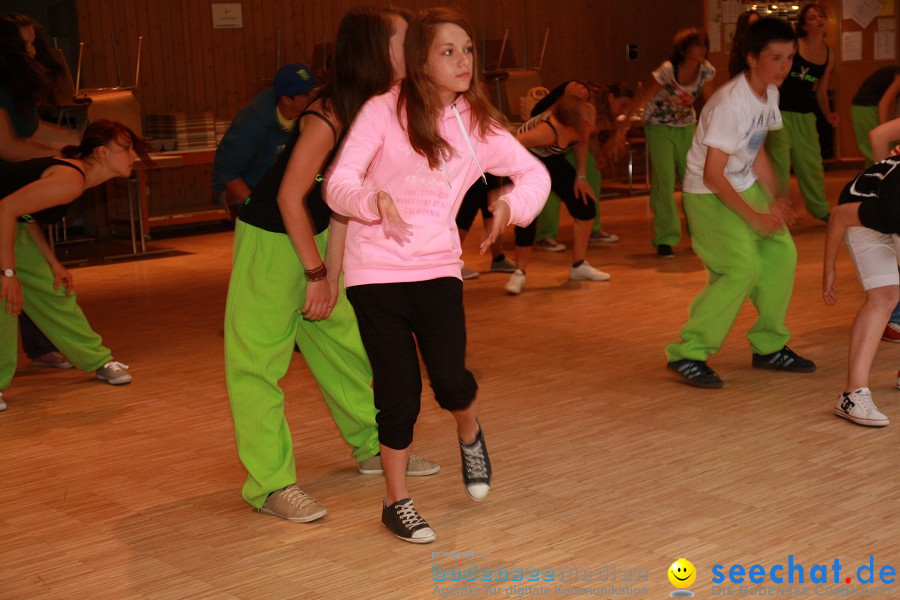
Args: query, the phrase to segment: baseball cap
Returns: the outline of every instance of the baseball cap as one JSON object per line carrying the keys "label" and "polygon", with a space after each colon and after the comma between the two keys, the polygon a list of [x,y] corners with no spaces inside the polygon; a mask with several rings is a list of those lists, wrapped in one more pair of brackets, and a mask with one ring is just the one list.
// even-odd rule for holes
{"label": "baseball cap", "polygon": [[296,63],[283,66],[277,72],[274,79],[274,88],[277,96],[292,96],[300,94],[306,94],[317,85],[317,80],[305,64]]}

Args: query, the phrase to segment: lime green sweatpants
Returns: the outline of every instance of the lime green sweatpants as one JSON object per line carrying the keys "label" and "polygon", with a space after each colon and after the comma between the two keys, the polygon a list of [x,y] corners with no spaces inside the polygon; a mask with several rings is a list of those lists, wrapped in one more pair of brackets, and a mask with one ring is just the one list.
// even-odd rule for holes
{"label": "lime green sweatpants", "polygon": [[[102,338],[92,330],[84,314],[78,305],[75,294],[66,295],[64,286],[53,289],[54,278],[48,263],[27,232],[27,224],[17,224],[15,247],[15,269],[22,286],[24,311],[55,346],[76,367],[86,372],[93,372],[112,359],[111,351],[102,345]],[[10,384],[16,369],[18,350],[18,319],[5,312],[5,300],[0,306],[0,391],[5,390]]]}
{"label": "lime green sweatpants", "polygon": [[[292,436],[284,414],[284,395],[278,383],[287,373],[296,343],[317,383],[335,422],[345,440],[355,449],[351,453],[359,462],[375,455],[379,450],[370,364],[362,344],[355,315],[343,289],[331,315],[326,320],[306,321],[299,312],[305,297],[306,283],[303,267],[287,235],[265,231],[237,220],[235,233],[233,267],[226,304],[225,321],[225,370],[238,454],[249,474],[242,490],[243,498],[254,507],[261,507],[270,493],[297,482]],[[320,253],[324,254],[327,243],[327,231],[315,237]]]}
{"label": "lime green sweatpants", "polygon": [[676,127],[654,124],[644,124],[652,172],[650,196],[650,206],[654,214],[653,221],[654,235],[653,246],[665,245],[677,246],[681,239],[681,218],[675,198],[676,173],[683,178],[686,168],[686,158],[691,146],[696,126],[692,124],[684,127]]}
{"label": "lime green sweatpants", "polygon": [[866,167],[872,166],[874,163],[871,144],[868,136],[869,132],[880,124],[880,121],[877,106],[867,106],[851,105],[851,117],[856,140],[859,149],[866,159]]}
{"label": "lime green sweatpants", "polygon": [[[548,237],[555,238],[558,234],[561,199],[555,193],[551,191],[546,204],[538,217],[535,240],[540,240]],[[598,197],[601,191],[601,173],[597,168],[594,156],[589,152],[586,176],[587,180],[594,194]],[[597,212],[592,229],[593,233],[601,231],[600,218],[600,204],[597,203]],[[574,167],[576,166],[575,150],[569,150],[566,154],[567,161]]]}
{"label": "lime green sweatpants", "polygon": [[814,113],[798,113],[783,110],[782,115],[784,128],[768,132],[766,140],[766,149],[780,186],[787,189],[792,164],[806,209],[814,218],[822,218],[830,213],[830,207],[825,196],[824,171],[815,117]]}
{"label": "lime green sweatpants", "polygon": [[[719,350],[747,297],[758,310],[758,319],[747,335],[753,353],[768,354],[780,350],[789,340],[790,335],[784,323],[792,293],[797,253],[788,229],[782,229],[767,238],[751,230],[747,223],[712,194],[683,194],[683,202],[689,225],[694,250],[704,263],[708,276],[708,284],[690,305],[688,321],[681,330],[681,340],[665,347],[669,361],[688,359],[704,361]],[[755,184],[740,195],[759,212],[766,211],[770,201],[759,185]]]}

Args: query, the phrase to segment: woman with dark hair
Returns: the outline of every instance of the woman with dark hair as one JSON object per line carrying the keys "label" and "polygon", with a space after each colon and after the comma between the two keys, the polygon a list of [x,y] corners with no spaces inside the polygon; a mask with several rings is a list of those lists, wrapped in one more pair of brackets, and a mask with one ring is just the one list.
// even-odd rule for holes
{"label": "woman with dark hair", "polygon": [[760,13],[755,10],[743,11],[737,21],[732,42],[731,50],[729,56],[729,78],[732,78],[741,73],[744,67],[745,61],[744,56],[742,52],[744,35],[748,27],[754,23],[761,17]]}
{"label": "woman with dark hair", "polygon": [[17,317],[23,310],[76,367],[86,372],[96,371],[97,378],[115,385],[129,383],[131,379],[127,365],[114,361],[109,350],[103,346],[101,338],[91,328],[76,301],[71,274],[59,263],[43,236],[37,223],[55,223],[64,216],[69,204],[89,189],[115,177],[128,177],[137,158],[148,160],[149,146],[122,123],[100,120],[88,126],[79,145],[63,147],[60,157],[38,158],[0,167],[0,316],[0,410],[6,406],[2,401],[2,391],[9,386],[16,368],[17,350]]}
{"label": "woman with dark hair", "polygon": [[814,217],[823,221],[828,221],[830,209],[825,193],[823,165],[815,112],[817,105],[830,125],[837,126],[839,116],[830,109],[827,92],[835,61],[826,42],[827,12],[823,6],[809,2],[801,8],[795,27],[798,43],[790,73],[779,89],[779,106],[784,124],[782,129],[772,132],[765,142],[781,190],[786,194],[792,165],[807,211]]}
{"label": "woman with dark hair", "polygon": [[653,244],[661,258],[674,258],[673,247],[680,243],[682,230],[680,215],[674,196],[676,171],[683,179],[686,167],[686,156],[692,142],[697,120],[694,103],[701,94],[707,99],[711,92],[711,82],[717,70],[708,62],[709,41],[707,33],[702,29],[688,28],[680,31],[675,35],[671,57],[655,70],[641,97],[635,103],[635,110],[639,110],[650,99],[642,115],[652,168],[650,206],[654,214],[653,223],[654,233]]}
{"label": "woman with dark hair", "polygon": [[[364,475],[382,473],[371,381],[371,368],[360,338],[356,320],[342,288],[340,276],[346,221],[332,216],[322,197],[321,177],[358,111],[368,98],[389,88],[398,74],[393,70],[389,45],[398,23],[383,12],[370,8],[353,8],[344,17],[339,26],[327,83],[300,115],[288,143],[242,207],[235,229],[234,256],[225,314],[225,371],[239,456],[248,473],[241,494],[253,508],[296,522],[309,522],[326,515],[326,508],[299,489],[290,428],[284,415],[284,394],[279,384],[290,366],[294,344],[298,345],[336,423]],[[440,470],[438,465],[413,455],[405,466],[412,475],[430,475]]]}
{"label": "woman with dark hair", "polygon": [[435,540],[434,532],[416,511],[407,489],[405,467],[419,410],[422,387],[417,342],[438,403],[456,419],[465,489],[474,500],[483,500],[490,490],[492,473],[478,416],[475,379],[465,366],[466,331],[462,300],[461,251],[454,218],[466,191],[485,171],[512,178],[514,187],[493,204],[494,228],[480,247],[483,253],[509,223],[526,225],[539,213],[550,187],[546,170],[501,126],[502,118],[474,80],[478,64],[471,26],[454,11],[437,8],[422,11],[409,27],[405,46],[407,78],[384,94],[372,98],[358,114],[327,180],[326,199],[335,212],[350,218],[343,262],[348,295],[358,318],[363,342],[372,362],[381,447],[387,488],[382,510],[382,524],[403,541],[425,543]]}

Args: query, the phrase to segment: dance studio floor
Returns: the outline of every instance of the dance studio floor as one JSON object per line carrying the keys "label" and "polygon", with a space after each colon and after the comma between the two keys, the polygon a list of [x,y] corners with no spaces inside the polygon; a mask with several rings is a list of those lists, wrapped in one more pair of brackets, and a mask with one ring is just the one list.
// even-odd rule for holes
{"label": "dance studio floor", "polygon": [[[486,502],[474,503],[463,490],[452,420],[425,392],[413,450],[443,465],[440,474],[408,482],[417,507],[437,532],[437,542],[421,546],[400,542],[379,525],[383,478],[359,475],[299,354],[284,381],[301,487],[329,508],[324,520],[300,525],[253,512],[239,497],[244,474],[236,455],[223,372],[222,323],[231,252],[230,231],[164,240],[182,255],[74,269],[80,303],[95,329],[135,376],[132,385],[112,388],[81,372],[34,369],[25,358],[4,397],[9,406],[0,418],[0,598],[302,599],[573,596],[662,598],[674,590],[665,573],[680,556],[696,566],[695,596],[807,595],[888,594],[897,587],[878,578],[885,564],[899,569],[900,391],[895,390],[900,345],[883,343],[870,378],[875,401],[896,423],[884,429],[866,429],[833,416],[832,406],[845,381],[849,327],[863,297],[845,250],[839,261],[840,302],[828,308],[820,297],[824,226],[799,208],[794,233],[799,253],[795,292],[788,318],[792,348],[818,362],[815,375],[753,371],[745,335],[754,318],[748,303],[719,355],[709,362],[727,383],[722,390],[699,390],[682,384],[665,367],[664,344],[676,338],[690,302],[706,281],[702,266],[683,240],[674,260],[659,260],[652,247],[647,196],[603,201],[604,227],[622,237],[620,243],[591,247],[588,261],[614,276],[608,283],[566,281],[570,255],[535,251],[523,295],[509,298],[502,289],[508,275],[489,274],[465,283],[470,368],[479,380],[482,421],[494,469],[495,486]],[[476,255],[480,223],[465,243],[467,267],[487,269],[489,258]],[[747,571],[762,564],[762,583],[729,578],[733,564]],[[831,202],[853,171],[827,173]],[[802,583],[769,570],[789,563],[805,573]],[[827,583],[816,583],[815,565],[827,565]],[[571,243],[570,221],[565,215],[560,240]],[[875,581],[864,584],[871,557]]]}

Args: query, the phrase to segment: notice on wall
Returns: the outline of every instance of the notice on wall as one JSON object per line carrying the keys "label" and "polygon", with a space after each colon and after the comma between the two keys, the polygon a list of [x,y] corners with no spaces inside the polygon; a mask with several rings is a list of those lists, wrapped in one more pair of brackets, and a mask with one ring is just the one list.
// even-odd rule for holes
{"label": "notice on wall", "polygon": [[875,31],[874,38],[874,60],[893,60],[895,57],[895,33],[893,30]]}
{"label": "notice on wall", "polygon": [[854,32],[844,32],[842,35],[842,57],[843,61],[853,61],[862,59],[862,32],[858,31]]}
{"label": "notice on wall", "polygon": [[851,19],[857,22],[861,27],[865,29],[885,6],[877,0],[843,0],[843,17],[847,19]]}
{"label": "notice on wall", "polygon": [[212,4],[212,13],[213,27],[217,29],[222,28],[243,28],[242,13],[242,7],[241,3],[219,3],[217,4]]}

